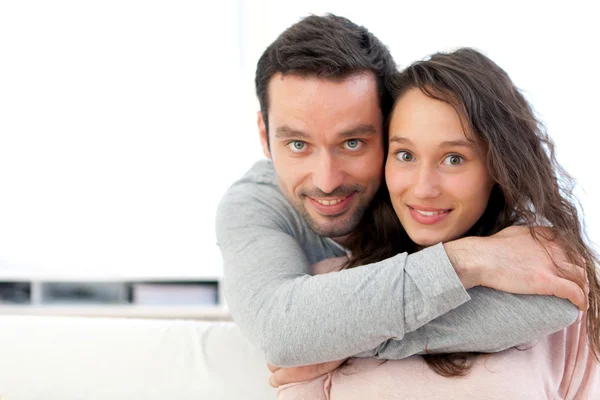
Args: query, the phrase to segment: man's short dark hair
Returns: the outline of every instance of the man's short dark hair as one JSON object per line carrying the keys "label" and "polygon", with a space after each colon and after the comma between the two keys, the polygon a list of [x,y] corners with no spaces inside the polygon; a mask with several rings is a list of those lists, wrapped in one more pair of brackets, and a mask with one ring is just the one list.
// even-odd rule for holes
{"label": "man's short dark hair", "polygon": [[312,15],[304,18],[284,31],[264,52],[258,61],[255,80],[256,90],[268,136],[268,109],[269,105],[268,90],[269,81],[276,73],[306,76],[317,76],[335,80],[340,80],[352,75],[369,71],[373,73],[377,81],[380,105],[384,118],[390,112],[393,102],[387,87],[390,80],[397,70],[396,65],[387,47],[364,27],[356,24],[345,18],[331,14],[323,16]]}

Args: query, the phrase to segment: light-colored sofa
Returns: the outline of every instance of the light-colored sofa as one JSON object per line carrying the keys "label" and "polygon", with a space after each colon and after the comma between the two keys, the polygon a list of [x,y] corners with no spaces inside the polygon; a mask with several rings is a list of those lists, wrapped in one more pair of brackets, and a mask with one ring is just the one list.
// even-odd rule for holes
{"label": "light-colored sofa", "polygon": [[275,390],[268,385],[269,372],[262,354],[247,341],[233,322],[221,322],[63,317],[0,316],[0,400],[72,400],[142,399],[147,400],[184,399],[230,400],[275,399]]}

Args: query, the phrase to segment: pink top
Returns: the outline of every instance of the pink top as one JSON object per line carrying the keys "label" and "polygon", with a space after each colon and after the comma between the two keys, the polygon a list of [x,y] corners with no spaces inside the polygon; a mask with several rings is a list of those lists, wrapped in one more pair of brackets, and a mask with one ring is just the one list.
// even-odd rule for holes
{"label": "pink top", "polygon": [[[403,360],[385,361],[369,358],[353,358],[340,368],[313,380],[281,386],[278,390],[278,399],[342,400],[365,399],[510,399],[600,399],[600,366],[589,351],[585,326],[585,318],[561,331],[519,347],[498,353],[475,356],[473,366],[467,376],[448,378],[438,375],[429,368],[421,356],[414,356]],[[332,262],[328,261],[314,265],[313,273],[325,273],[339,269]]]}

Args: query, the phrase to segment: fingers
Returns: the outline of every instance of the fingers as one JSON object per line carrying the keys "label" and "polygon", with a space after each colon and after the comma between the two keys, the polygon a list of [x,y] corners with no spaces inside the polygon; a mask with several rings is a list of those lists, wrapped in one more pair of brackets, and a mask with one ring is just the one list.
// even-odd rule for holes
{"label": "fingers", "polygon": [[280,367],[275,366],[271,364],[267,363],[267,365],[270,371],[273,373],[279,369],[280,369]]}
{"label": "fingers", "polygon": [[281,368],[277,369],[271,376],[269,380],[269,384],[274,388],[277,388],[282,385],[295,382],[300,382],[315,378],[322,374],[315,373],[311,371],[309,367],[303,366],[305,367]]}
{"label": "fingers", "polygon": [[589,288],[587,274],[586,270],[581,266],[569,263],[560,263],[562,264],[557,264],[557,268],[560,273],[561,277],[573,282],[577,284],[584,292],[586,297],[589,293]]}
{"label": "fingers", "polygon": [[[270,378],[269,383],[272,387],[276,388],[282,385],[294,382],[300,382],[310,380],[326,374],[340,366],[345,360],[339,360],[324,363],[304,366],[287,368],[282,368],[274,367],[273,373]],[[269,366],[270,369],[274,366]]]}
{"label": "fingers", "polygon": [[292,368],[278,368],[274,370],[270,378],[269,383],[272,387],[276,388],[282,385],[293,382],[299,382],[307,379],[305,375],[307,367],[294,367]]}
{"label": "fingers", "polygon": [[277,380],[277,379],[274,374],[270,377],[269,381],[269,385],[274,388],[278,388],[280,385],[280,384]]}
{"label": "fingers", "polygon": [[581,310],[586,312],[587,306],[586,296],[580,286],[569,279],[565,279],[559,278],[553,282],[552,286],[548,288],[549,292],[548,294],[558,297],[567,299]]}

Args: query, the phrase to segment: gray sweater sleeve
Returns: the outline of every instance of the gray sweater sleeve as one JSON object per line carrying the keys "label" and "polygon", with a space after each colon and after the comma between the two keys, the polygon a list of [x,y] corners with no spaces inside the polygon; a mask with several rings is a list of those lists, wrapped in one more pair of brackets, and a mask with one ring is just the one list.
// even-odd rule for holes
{"label": "gray sweater sleeve", "polygon": [[219,205],[216,224],[218,242],[224,262],[224,289],[228,307],[244,334],[264,352],[269,363],[281,366],[298,366],[345,358],[366,350],[376,348],[392,336],[399,338],[464,303],[470,298],[455,273],[441,245],[432,247],[410,256],[401,254],[382,262],[348,270],[321,275],[312,276],[310,264],[319,260],[309,260],[305,251],[296,238],[306,241],[306,232],[284,198],[269,185],[242,184],[231,187]]}
{"label": "gray sweater sleeve", "polygon": [[408,333],[400,340],[392,338],[382,343],[378,348],[359,353],[355,357],[369,357],[373,356],[383,359],[401,359],[417,354],[431,353],[480,352],[488,353],[501,351],[556,332],[574,323],[579,315],[579,309],[567,300],[551,296],[519,295],[499,291],[486,287],[474,287],[468,291],[471,297],[470,301],[454,309],[414,331]]}

